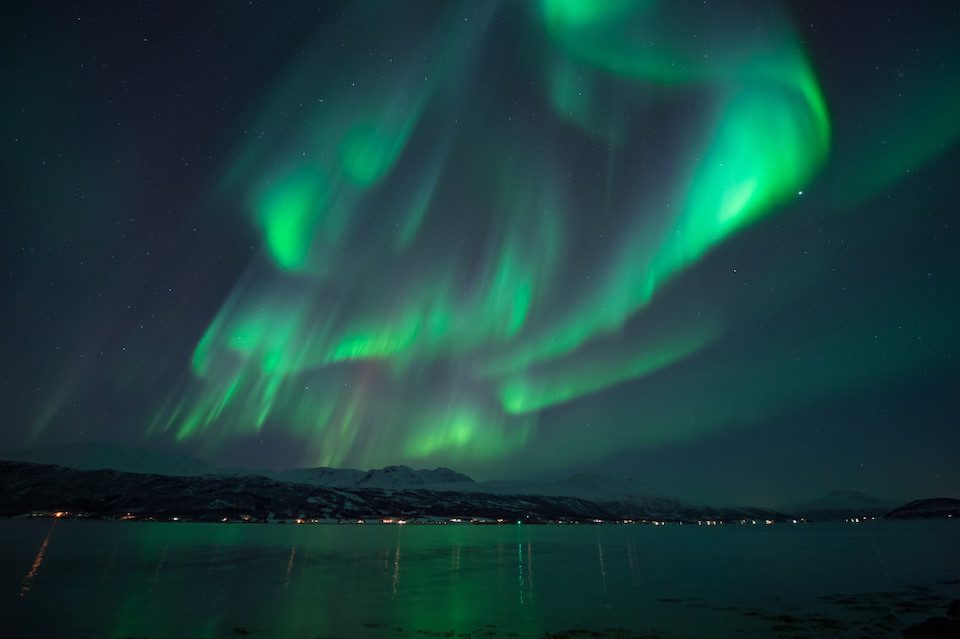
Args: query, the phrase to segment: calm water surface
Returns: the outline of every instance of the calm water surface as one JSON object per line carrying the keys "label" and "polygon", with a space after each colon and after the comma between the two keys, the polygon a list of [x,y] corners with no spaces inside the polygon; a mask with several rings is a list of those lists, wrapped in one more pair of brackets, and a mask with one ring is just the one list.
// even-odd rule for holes
{"label": "calm water surface", "polygon": [[900,628],[944,611],[948,600],[960,596],[960,521],[750,526],[496,526],[268,525],[2,520],[0,530],[0,637],[391,637],[773,636],[900,636]]}

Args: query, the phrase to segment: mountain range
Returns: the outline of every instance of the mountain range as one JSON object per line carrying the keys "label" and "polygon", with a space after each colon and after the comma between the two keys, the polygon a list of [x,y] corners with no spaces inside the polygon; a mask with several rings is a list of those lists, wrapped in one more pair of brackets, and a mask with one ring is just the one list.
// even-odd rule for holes
{"label": "mountain range", "polygon": [[557,482],[509,481],[477,481],[447,468],[417,470],[400,465],[368,470],[324,468],[304,468],[287,470],[220,468],[183,455],[90,442],[46,448],[0,453],[0,480],[0,515],[13,516],[39,511],[79,510],[95,516],[122,516],[130,513],[149,518],[229,519],[243,516],[259,520],[309,518],[333,520],[391,517],[431,519],[454,517],[539,521],[634,519],[654,521],[682,521],[804,518],[809,521],[841,520],[847,518],[879,517],[889,513],[895,518],[947,516],[960,502],[951,499],[923,500],[897,508],[901,502],[841,489],[819,498],[781,506],[777,508],[697,506],[659,494],[644,482],[592,473],[578,474]]}
{"label": "mountain range", "polygon": [[0,459],[66,467],[78,470],[112,470],[121,472],[185,477],[210,475],[228,477],[260,476],[280,481],[329,488],[349,489],[372,488],[387,490],[434,490],[501,495],[533,495],[557,497],[570,497],[598,501],[612,501],[660,497],[650,486],[634,479],[624,479],[589,473],[577,474],[557,482],[511,481],[500,480],[477,482],[468,476],[446,468],[415,470],[407,466],[398,465],[368,470],[320,467],[283,470],[264,469],[220,468],[190,457],[153,450],[123,447],[97,442],[85,442],[45,448],[0,452]]}

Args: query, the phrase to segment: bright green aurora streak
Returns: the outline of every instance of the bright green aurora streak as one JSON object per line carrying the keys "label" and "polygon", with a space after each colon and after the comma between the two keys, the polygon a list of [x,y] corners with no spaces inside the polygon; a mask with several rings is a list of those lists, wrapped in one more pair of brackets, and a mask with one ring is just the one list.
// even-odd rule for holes
{"label": "bright green aurora streak", "polygon": [[[357,37],[308,53],[260,114],[218,189],[247,197],[249,220],[262,234],[263,258],[252,263],[196,346],[190,382],[158,412],[153,429],[172,431],[180,441],[205,433],[208,442],[278,427],[301,439],[315,464],[372,466],[396,462],[398,455],[425,463],[502,459],[534,444],[542,412],[576,404],[620,384],[668,369],[715,343],[730,318],[706,308],[692,320],[644,324],[649,306],[670,282],[715,247],[797,195],[827,158],[831,127],[816,76],[786,18],[765,17],[763,30],[749,12],[649,0],[546,0],[521,6],[449,2],[412,38],[404,36],[404,18],[357,2],[339,27]],[[513,41],[488,37],[503,20],[516,24]],[[523,81],[502,81],[490,61],[512,68]],[[638,432],[636,442],[658,439]]]}

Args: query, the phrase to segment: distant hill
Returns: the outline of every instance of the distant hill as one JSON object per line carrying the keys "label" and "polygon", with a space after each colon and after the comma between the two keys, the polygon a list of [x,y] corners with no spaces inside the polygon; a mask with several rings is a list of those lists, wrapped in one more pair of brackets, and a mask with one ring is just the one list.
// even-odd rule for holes
{"label": "distant hill", "polygon": [[881,516],[902,503],[895,500],[881,498],[850,490],[835,490],[825,496],[801,502],[783,505],[777,508],[779,511],[810,520],[834,520],[852,517]]}
{"label": "distant hill", "polygon": [[110,469],[124,472],[178,476],[192,476],[219,473],[219,469],[204,462],[184,455],[140,448],[127,448],[99,442],[85,442],[42,448],[0,452],[0,459],[41,464],[52,464],[79,470],[91,470]]}
{"label": "distant hill", "polygon": [[660,497],[649,485],[634,479],[625,479],[593,473],[579,473],[556,482],[509,481],[497,480],[477,483],[477,488],[497,494],[534,494],[576,497],[586,499],[621,500],[639,500]]}
{"label": "distant hill", "polygon": [[919,519],[953,517],[960,518],[960,499],[946,498],[932,498],[912,501],[886,514],[884,519]]}

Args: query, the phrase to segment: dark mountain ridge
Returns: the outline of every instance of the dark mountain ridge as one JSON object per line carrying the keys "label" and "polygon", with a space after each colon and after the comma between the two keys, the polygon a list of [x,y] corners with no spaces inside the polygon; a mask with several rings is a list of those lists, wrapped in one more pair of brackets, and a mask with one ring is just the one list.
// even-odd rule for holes
{"label": "dark mountain ridge", "polygon": [[[403,465],[366,470],[318,467],[285,470],[222,468],[176,453],[121,447],[94,441],[46,448],[0,453],[4,470],[5,485],[0,488],[0,515],[16,515],[34,511],[79,510],[104,518],[136,512],[162,518],[179,509],[184,517],[206,519],[232,517],[241,511],[256,518],[296,518],[302,516],[327,519],[400,516],[429,517],[463,516],[505,518],[520,516],[546,520],[639,519],[673,521],[756,519],[801,519],[809,521],[830,521],[869,517],[941,517],[951,513],[951,500],[923,500],[906,504],[849,490],[837,490],[818,498],[772,508],[696,506],[658,494],[644,482],[585,472],[554,482],[492,480],[480,482],[448,468],[415,470]],[[27,472],[33,465],[47,466]],[[31,475],[35,483],[22,483]]]}
{"label": "dark mountain ridge", "polygon": [[834,490],[825,496],[792,504],[788,504],[775,507],[779,511],[812,521],[835,520],[841,520],[846,518],[877,517],[882,516],[902,503],[895,500],[881,498],[850,490]]}
{"label": "dark mountain ridge", "polygon": [[912,501],[886,514],[885,519],[908,519],[951,518],[960,518],[960,499],[946,498],[933,498]]}
{"label": "dark mountain ridge", "polygon": [[200,521],[294,519],[343,520],[394,518],[418,520],[457,518],[530,522],[616,520],[691,522],[700,520],[783,519],[781,514],[762,508],[701,508],[665,498],[594,501],[573,497],[541,495],[506,495],[477,492],[446,491],[434,489],[330,488],[278,480],[261,476],[175,476],[127,473],[110,470],[83,471],[59,466],[0,461],[0,516],[23,516],[39,513],[66,512],[106,518],[177,519]]}

